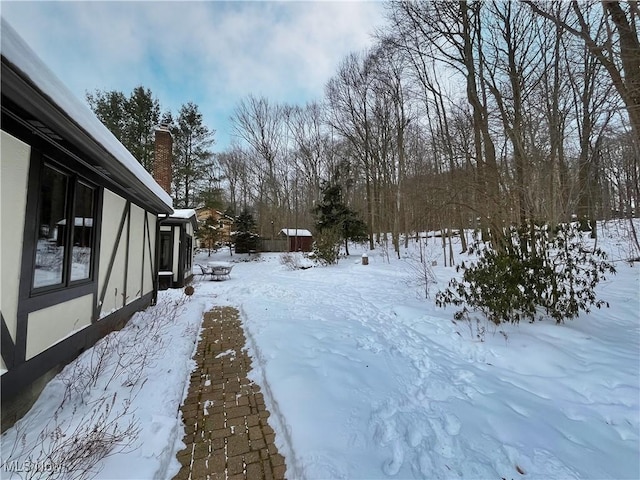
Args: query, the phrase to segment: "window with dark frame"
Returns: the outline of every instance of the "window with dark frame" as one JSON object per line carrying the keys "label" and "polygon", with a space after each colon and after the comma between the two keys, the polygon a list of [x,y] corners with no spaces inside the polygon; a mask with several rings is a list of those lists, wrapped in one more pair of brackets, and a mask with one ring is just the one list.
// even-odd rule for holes
{"label": "window with dark frame", "polygon": [[193,248],[193,241],[191,235],[186,234],[185,237],[186,245],[185,252],[185,256],[183,265],[185,271],[191,270],[192,266]]}
{"label": "window with dark frame", "polygon": [[71,283],[91,279],[91,271],[94,237],[94,222],[96,206],[96,188],[77,176],[67,173],[50,163],[44,163],[40,179],[38,202],[36,252],[32,286],[35,290],[69,286]]}
{"label": "window with dark frame", "polygon": [[160,231],[160,250],[159,271],[172,271],[172,266],[173,258],[172,260],[173,238],[173,230],[169,231]]}

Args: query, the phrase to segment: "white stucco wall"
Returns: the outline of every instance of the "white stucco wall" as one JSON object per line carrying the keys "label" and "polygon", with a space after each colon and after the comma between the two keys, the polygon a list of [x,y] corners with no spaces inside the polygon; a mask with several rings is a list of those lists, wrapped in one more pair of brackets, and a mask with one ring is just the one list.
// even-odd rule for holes
{"label": "white stucco wall", "polygon": [[126,302],[129,303],[141,297],[145,292],[142,291],[142,268],[148,268],[147,262],[143,254],[144,250],[145,231],[144,226],[144,210],[136,205],[131,205],[131,225],[129,243],[129,264],[127,270],[127,291]]}
{"label": "white stucco wall", "polygon": [[[143,281],[143,288],[145,292],[150,292],[153,290],[154,268],[156,260],[155,256],[156,254],[155,250],[157,218],[155,215],[147,215],[149,226],[149,241],[145,240],[144,245],[145,250],[144,251],[145,265]],[[149,251],[149,245],[151,246]]]}
{"label": "white stucco wall", "polygon": [[89,325],[91,321],[93,295],[87,295],[30,313],[28,317],[27,338],[26,360],[32,358],[72,334]]}
{"label": "white stucco wall", "polygon": [[126,203],[123,198],[110,191],[106,190],[104,192],[102,219],[102,229],[100,242],[100,259],[98,293],[101,294],[105,285],[110,261],[114,248],[118,249],[111,274],[107,284],[107,289],[103,303],[100,307],[101,317],[122,307],[124,290],[126,243],[126,222],[119,243],[116,244],[118,230]]}
{"label": "white stucco wall", "polygon": [[3,131],[0,134],[0,203],[1,207],[0,238],[0,308],[14,342],[16,338],[18,295],[25,215],[29,166],[31,149],[28,145]]}

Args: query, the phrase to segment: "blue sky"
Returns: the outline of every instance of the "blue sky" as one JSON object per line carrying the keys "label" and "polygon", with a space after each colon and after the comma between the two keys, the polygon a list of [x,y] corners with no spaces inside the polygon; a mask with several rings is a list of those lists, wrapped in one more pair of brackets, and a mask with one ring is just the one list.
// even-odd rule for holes
{"label": "blue sky", "polygon": [[216,152],[228,146],[233,136],[229,118],[238,101],[250,94],[263,95],[274,101],[300,104],[322,97],[325,82],[334,74],[339,63],[347,53],[365,48],[373,42],[371,35],[383,23],[384,4],[375,1],[325,2],[182,2],[172,1],[105,2],[85,1],[20,2],[3,0],[0,4],[1,14],[73,93],[84,100],[85,91],[104,90],[119,90],[128,95],[137,84],[149,88],[158,99],[163,110],[170,109],[175,115],[182,104],[192,101],[198,105],[208,126],[216,130]]}

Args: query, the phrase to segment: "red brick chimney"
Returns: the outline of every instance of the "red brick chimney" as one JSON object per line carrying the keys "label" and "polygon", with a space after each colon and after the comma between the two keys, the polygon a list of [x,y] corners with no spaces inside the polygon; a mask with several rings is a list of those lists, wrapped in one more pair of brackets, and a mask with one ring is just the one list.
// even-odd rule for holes
{"label": "red brick chimney", "polygon": [[167,125],[162,124],[155,128],[155,144],[154,159],[153,176],[157,183],[171,196],[172,170],[172,137],[169,129]]}

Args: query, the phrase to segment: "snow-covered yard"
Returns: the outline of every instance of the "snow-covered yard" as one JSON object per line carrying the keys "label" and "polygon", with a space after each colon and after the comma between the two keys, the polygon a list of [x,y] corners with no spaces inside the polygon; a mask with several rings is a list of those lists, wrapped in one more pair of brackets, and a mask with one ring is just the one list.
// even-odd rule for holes
{"label": "snow-covered yard", "polygon": [[[94,351],[116,352],[104,359],[104,374],[86,389],[68,388],[74,364],[49,385],[31,412],[2,438],[2,459],[6,470],[17,466],[6,462],[12,449],[34,441],[45,425],[81,423],[81,408],[101,406],[99,398],[117,396],[108,416],[130,405],[115,422],[123,427],[133,420],[138,433],[130,446],[98,463],[99,478],[170,478],[180,468],[175,458],[183,432],[178,412],[192,364],[191,358],[203,312],[215,305],[235,305],[242,314],[250,354],[254,359],[252,379],[262,386],[279,450],[286,457],[288,478],[638,478],[640,474],[640,266],[616,261],[617,275],[599,285],[596,292],[612,306],[558,326],[552,321],[496,326],[452,321],[453,309],[436,309],[432,295],[455,274],[454,268],[442,267],[441,246],[430,240],[438,283],[427,301],[411,265],[417,249],[413,243],[400,261],[369,251],[369,266],[361,265],[362,246],[336,266],[291,270],[280,262],[280,254],[263,254],[254,261],[222,251],[210,257],[200,253],[198,263],[214,260],[237,262],[228,281],[196,280],[194,296],[181,299],[181,291],[161,292],[159,305],[135,317],[123,331],[113,334],[79,359],[85,366],[101,356]],[[601,244],[616,260],[625,244],[601,234]],[[73,416],[67,407],[51,418],[67,391],[66,404],[76,406]],[[134,343],[134,349],[125,353],[125,345]],[[146,352],[147,360],[134,364]],[[123,372],[110,369],[118,363]]]}

